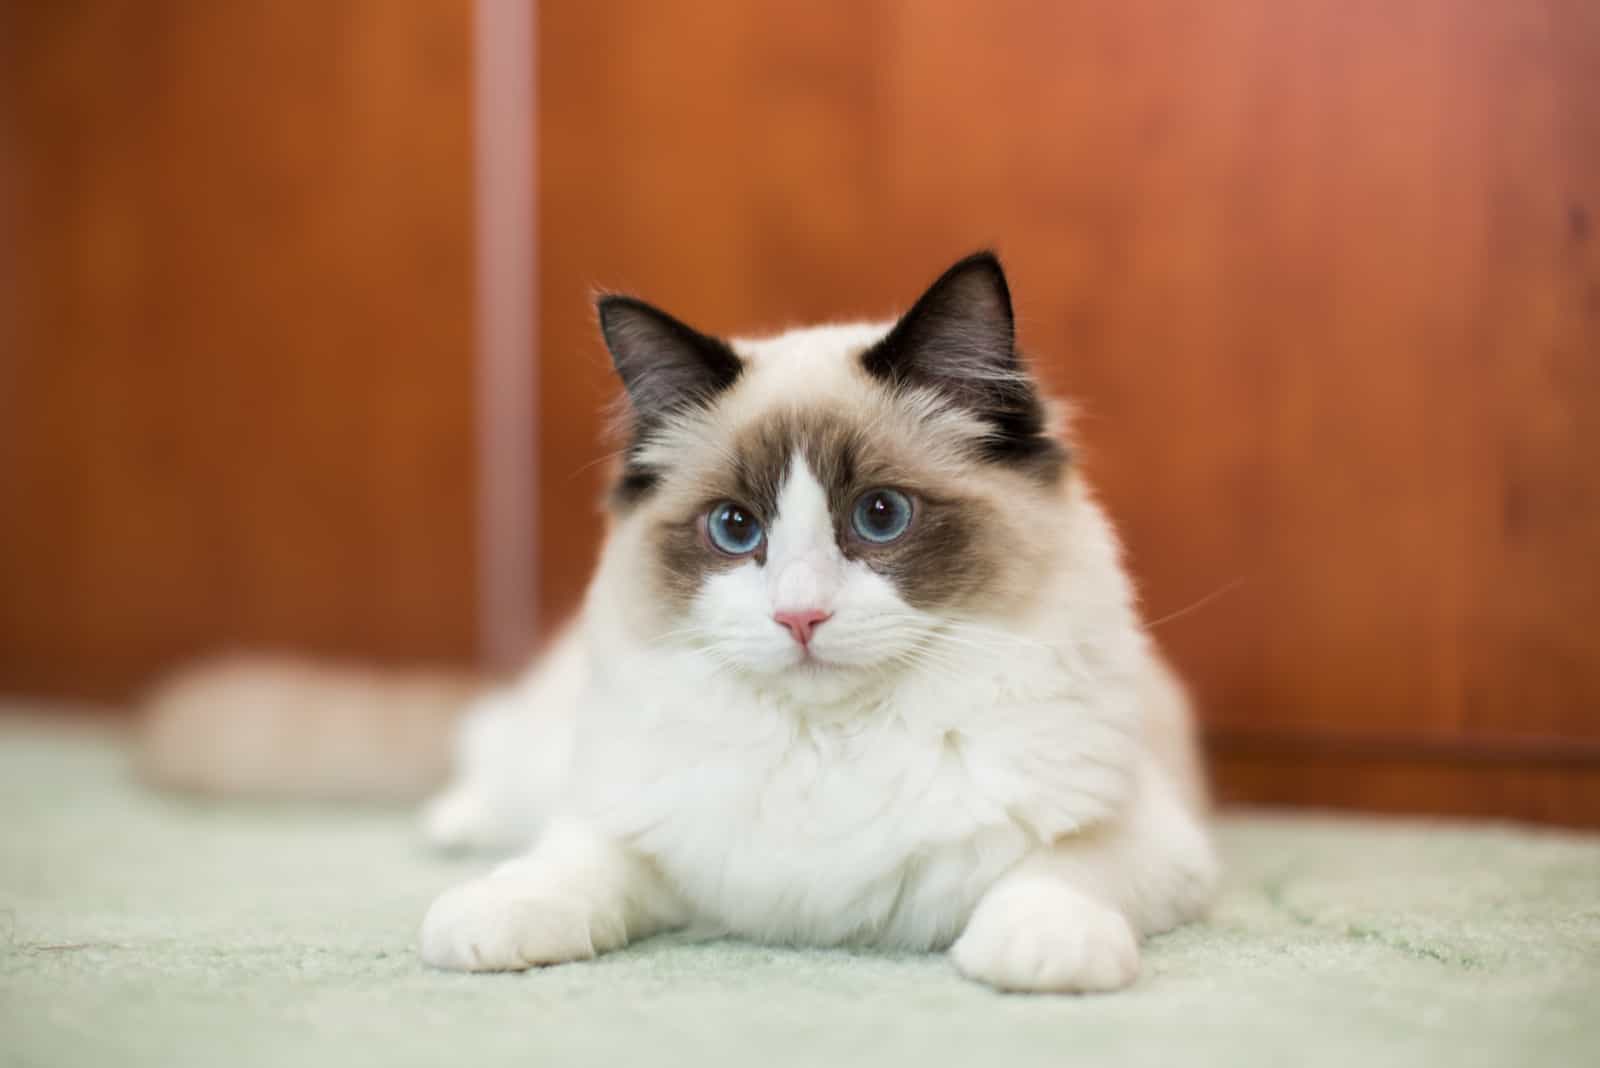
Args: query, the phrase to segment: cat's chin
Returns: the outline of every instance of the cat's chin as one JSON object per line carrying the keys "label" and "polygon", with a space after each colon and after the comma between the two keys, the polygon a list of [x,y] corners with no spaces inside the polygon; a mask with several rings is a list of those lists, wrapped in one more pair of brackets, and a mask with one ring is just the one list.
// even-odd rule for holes
{"label": "cat's chin", "polygon": [[772,680],[772,685],[798,704],[834,705],[851,700],[866,689],[869,676],[863,672],[811,661],[795,666]]}

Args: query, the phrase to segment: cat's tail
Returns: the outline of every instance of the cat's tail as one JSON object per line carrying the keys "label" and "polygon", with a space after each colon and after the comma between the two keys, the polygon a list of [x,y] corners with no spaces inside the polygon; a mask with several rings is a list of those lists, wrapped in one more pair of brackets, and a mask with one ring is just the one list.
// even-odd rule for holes
{"label": "cat's tail", "polygon": [[469,677],[419,672],[389,672],[282,657],[239,655],[208,661],[183,669],[153,690],[143,704],[137,765],[144,778],[160,787],[205,795],[281,799],[392,801],[420,799],[443,785],[451,769],[457,723],[479,688]]}

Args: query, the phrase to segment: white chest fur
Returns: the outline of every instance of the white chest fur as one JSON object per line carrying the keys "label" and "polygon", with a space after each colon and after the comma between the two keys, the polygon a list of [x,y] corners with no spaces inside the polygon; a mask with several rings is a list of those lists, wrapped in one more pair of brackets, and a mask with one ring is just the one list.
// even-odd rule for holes
{"label": "white chest fur", "polygon": [[653,859],[705,923],[762,940],[811,943],[867,942],[910,948],[940,947],[955,937],[984,889],[1036,844],[1091,823],[1116,805],[1125,789],[1135,720],[1115,689],[1078,700],[1060,670],[1046,671],[1055,685],[1040,689],[1038,676],[1050,662],[1000,678],[975,669],[961,682],[927,682],[833,716],[801,715],[780,700],[712,673],[685,672],[680,658],[663,672],[630,672],[627,680],[596,678],[579,732],[569,797],[581,815]]}

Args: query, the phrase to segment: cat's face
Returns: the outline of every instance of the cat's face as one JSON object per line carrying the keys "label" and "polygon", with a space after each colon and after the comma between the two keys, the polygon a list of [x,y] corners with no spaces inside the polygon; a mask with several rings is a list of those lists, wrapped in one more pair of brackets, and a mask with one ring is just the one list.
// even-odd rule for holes
{"label": "cat's face", "polygon": [[723,344],[627,297],[601,300],[601,324],[632,404],[634,436],[612,501],[621,522],[637,526],[642,599],[661,639],[693,647],[732,670],[782,682],[799,697],[825,699],[853,692],[868,680],[936,659],[961,626],[1027,611],[1030,586],[1050,559],[1067,455],[1046,427],[1045,410],[1013,347],[1010,300],[997,260],[984,253],[956,264],[897,324],[799,330],[766,341]]}

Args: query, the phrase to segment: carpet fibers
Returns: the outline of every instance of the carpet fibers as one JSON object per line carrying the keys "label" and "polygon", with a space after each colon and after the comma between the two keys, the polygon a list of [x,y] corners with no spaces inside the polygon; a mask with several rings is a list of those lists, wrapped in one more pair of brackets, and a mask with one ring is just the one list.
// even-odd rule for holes
{"label": "carpet fibers", "polygon": [[891,1066],[905,1064],[1392,1065],[1511,1066],[1600,1064],[1600,838],[1519,828],[1235,813],[1219,823],[1229,883],[1210,921],[1147,942],[1142,977],[1130,991],[1095,998],[999,995],[959,979],[944,958],[656,939],[593,962],[513,975],[465,976],[425,970],[414,955],[413,932],[430,897],[483,864],[431,857],[415,847],[404,813],[201,803],[150,794],[136,786],[115,736],[86,729],[42,728],[9,718],[0,730],[0,1065],[337,1065],[614,1064]]}

